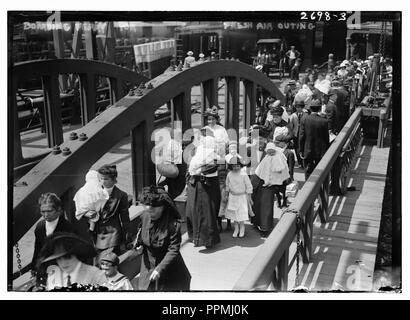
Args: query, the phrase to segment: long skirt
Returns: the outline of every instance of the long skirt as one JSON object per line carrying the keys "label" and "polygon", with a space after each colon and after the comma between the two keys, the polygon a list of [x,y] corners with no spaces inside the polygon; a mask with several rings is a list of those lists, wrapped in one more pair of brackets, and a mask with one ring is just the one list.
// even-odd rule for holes
{"label": "long skirt", "polygon": [[217,225],[217,219],[221,198],[218,177],[205,178],[203,181],[199,177],[195,176],[190,178],[187,184],[187,193],[186,212],[188,235],[193,242],[195,246],[205,246],[210,247],[220,242],[219,231]]}
{"label": "long skirt", "polygon": [[263,181],[257,175],[252,175],[251,180],[253,187],[253,192],[252,196],[254,204],[253,207],[253,211],[255,215],[251,220],[254,225],[258,227],[263,231],[271,231],[274,227],[273,217],[274,213],[274,198],[275,186],[263,187]]}

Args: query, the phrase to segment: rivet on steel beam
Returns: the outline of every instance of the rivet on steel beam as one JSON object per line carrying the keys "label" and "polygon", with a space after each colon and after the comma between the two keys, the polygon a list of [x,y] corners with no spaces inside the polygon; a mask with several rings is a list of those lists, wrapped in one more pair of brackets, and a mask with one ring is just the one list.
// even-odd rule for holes
{"label": "rivet on steel beam", "polygon": [[148,89],[153,89],[154,87],[152,83],[148,83],[147,88]]}
{"label": "rivet on steel beam", "polygon": [[54,146],[52,150],[52,154],[56,155],[62,152],[61,151],[61,150],[59,146]]}
{"label": "rivet on steel beam", "polygon": [[69,140],[74,140],[78,139],[78,136],[76,132],[71,132],[69,136]]}
{"label": "rivet on steel beam", "polygon": [[71,150],[67,147],[65,147],[66,148],[63,148],[62,153],[64,156],[68,156],[67,155],[71,154]]}
{"label": "rivet on steel beam", "polygon": [[87,135],[85,133],[81,133],[79,136],[79,140],[82,141],[84,141],[88,139]]}

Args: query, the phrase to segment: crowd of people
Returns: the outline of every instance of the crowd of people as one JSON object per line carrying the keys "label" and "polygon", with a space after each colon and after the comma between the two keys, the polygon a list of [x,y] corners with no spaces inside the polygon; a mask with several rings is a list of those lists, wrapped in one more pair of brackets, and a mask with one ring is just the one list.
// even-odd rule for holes
{"label": "crowd of people", "polygon": [[[220,122],[219,110],[217,106],[207,109],[203,115],[206,125],[202,129],[191,158],[186,165],[182,159],[182,146],[174,139],[165,153],[176,170],[171,176],[164,173],[165,179],[157,185],[143,188],[139,201],[144,207],[136,235],[131,232],[128,195],[116,186],[118,173],[115,165],[104,165],[97,170],[90,170],[85,177],[85,183],[74,196],[76,220],[87,220],[91,242],[78,235],[75,225],[66,219],[62,202],[56,194],[50,192],[40,195],[38,206],[43,219],[36,225],[32,275],[36,283],[35,287],[49,290],[72,285],[73,283],[104,286],[112,290],[190,290],[191,275],[180,253],[181,239],[181,217],[173,199],[186,191],[186,205],[185,209],[188,239],[196,246],[212,248],[221,242],[222,222],[226,218],[226,229],[233,229],[232,238],[246,238],[245,222],[249,220],[260,233],[261,237],[267,237],[274,228],[273,210],[275,199],[279,208],[288,207],[286,187],[294,181],[294,167],[304,168],[306,180],[327,150],[334,137],[340,132],[351,114],[349,87],[355,75],[362,75],[364,91],[372,78],[372,57],[367,61],[347,60],[340,62],[333,62],[333,55],[329,55],[325,72],[317,65],[307,69],[303,77],[290,80],[285,90],[285,102],[270,96],[258,107],[246,145],[246,155],[239,152],[241,142],[230,138],[227,131]],[[135,266],[138,282],[122,274],[119,256],[127,250],[134,250],[141,258]],[[385,60],[385,72],[391,72],[390,61]],[[290,54],[295,67],[297,63],[298,54]]]}

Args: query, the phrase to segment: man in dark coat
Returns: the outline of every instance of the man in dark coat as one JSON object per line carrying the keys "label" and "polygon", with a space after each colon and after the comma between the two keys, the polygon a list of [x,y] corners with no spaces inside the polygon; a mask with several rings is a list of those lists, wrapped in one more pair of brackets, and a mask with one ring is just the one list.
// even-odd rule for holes
{"label": "man in dark coat", "polygon": [[109,193],[109,198],[100,212],[100,217],[96,224],[95,230],[96,234],[95,246],[100,252],[108,249],[119,255],[120,253],[120,244],[126,244],[131,241],[131,236],[129,232],[129,226],[130,222],[128,208],[129,206],[127,194],[115,186],[117,175],[116,165],[103,165],[98,171],[100,180],[103,186]]}
{"label": "man in dark coat", "polygon": [[313,100],[310,106],[311,114],[301,119],[299,134],[299,152],[302,159],[304,159],[305,179],[307,180],[314,169],[326,152],[329,145],[329,134],[327,121],[318,115],[321,105],[320,100]]}

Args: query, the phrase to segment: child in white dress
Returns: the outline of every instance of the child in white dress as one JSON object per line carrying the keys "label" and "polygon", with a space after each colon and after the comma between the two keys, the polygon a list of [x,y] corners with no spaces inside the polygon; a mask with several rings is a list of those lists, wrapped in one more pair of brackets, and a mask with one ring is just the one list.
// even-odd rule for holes
{"label": "child in white dress", "polygon": [[256,169],[255,173],[258,177],[264,181],[263,187],[268,187],[274,185],[281,185],[284,181],[290,177],[289,170],[286,157],[283,153],[281,148],[277,147],[273,142],[269,142],[265,148],[266,154]]}
{"label": "child in white dress", "polygon": [[248,220],[248,216],[254,216],[253,211],[248,209],[252,206],[252,201],[251,197],[253,189],[251,182],[246,172],[240,171],[243,165],[238,157],[232,157],[228,165],[229,172],[226,179],[226,193],[228,201],[225,213],[225,217],[234,221],[234,228],[233,237],[244,237],[245,233],[245,226],[244,222]]}
{"label": "child in white dress", "polygon": [[94,170],[90,170],[87,174],[85,179],[86,181],[85,185],[78,190],[73,199],[75,203],[76,207],[76,211],[75,216],[78,221],[84,216],[89,220],[89,230],[94,232],[95,224],[99,219],[99,212],[104,206],[109,197],[107,190],[102,188],[101,184],[98,178],[98,172]]}

